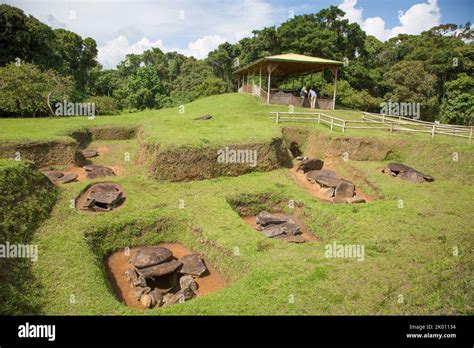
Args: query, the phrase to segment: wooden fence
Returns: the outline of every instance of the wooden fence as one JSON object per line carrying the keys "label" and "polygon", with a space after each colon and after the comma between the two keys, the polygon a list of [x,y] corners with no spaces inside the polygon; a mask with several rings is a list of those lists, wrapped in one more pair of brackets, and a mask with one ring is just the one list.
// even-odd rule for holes
{"label": "wooden fence", "polygon": [[443,124],[433,123],[419,120],[415,120],[403,117],[374,114],[363,112],[362,120],[349,120],[343,119],[317,112],[270,112],[271,118],[275,118],[276,123],[288,121],[295,121],[299,122],[304,121],[315,122],[327,125],[332,131],[338,128],[343,134],[348,129],[366,129],[385,130],[391,132],[397,131],[408,132],[417,132],[430,134],[433,139],[436,134],[465,138],[469,139],[469,144],[471,144],[473,136],[473,127]]}

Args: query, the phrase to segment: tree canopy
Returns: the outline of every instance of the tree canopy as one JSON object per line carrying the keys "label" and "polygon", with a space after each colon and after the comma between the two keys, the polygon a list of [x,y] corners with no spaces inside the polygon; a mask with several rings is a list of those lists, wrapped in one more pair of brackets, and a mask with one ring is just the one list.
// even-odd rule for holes
{"label": "tree canopy", "polygon": [[[279,25],[252,31],[252,35],[235,43],[223,42],[202,61],[176,52],[164,52],[156,47],[139,54],[129,54],[113,69],[104,69],[97,61],[97,45],[93,38],[85,38],[65,29],[53,29],[17,8],[7,5],[0,5],[0,75],[9,80],[14,72],[21,72],[18,81],[32,86],[23,86],[9,82],[8,86],[18,86],[18,93],[1,88],[0,111],[4,115],[48,114],[47,110],[28,102],[15,108],[7,96],[26,95],[28,90],[36,88],[37,95],[44,95],[49,79],[38,85],[37,80],[41,73],[68,81],[68,97],[74,101],[81,101],[92,98],[104,104],[103,110],[137,110],[147,108],[159,108],[182,104],[204,96],[235,91],[237,82],[233,70],[266,56],[287,53],[294,53],[346,61],[345,66],[340,70],[337,102],[344,107],[380,112],[381,103],[391,101],[420,103],[424,120],[440,119],[450,122],[467,124],[472,121],[472,77],[474,73],[474,54],[473,33],[470,23],[460,26],[448,23],[434,27],[418,35],[401,34],[384,42],[366,34],[357,24],[344,19],[345,13],[335,5],[315,13],[295,16]],[[332,83],[332,74],[327,73],[314,77],[315,88],[324,96],[329,94]],[[288,81],[276,81],[283,87],[290,88]],[[13,70],[12,63],[23,64],[21,69]],[[25,75],[25,71],[30,71],[31,75]],[[24,99],[16,99],[17,103]]]}

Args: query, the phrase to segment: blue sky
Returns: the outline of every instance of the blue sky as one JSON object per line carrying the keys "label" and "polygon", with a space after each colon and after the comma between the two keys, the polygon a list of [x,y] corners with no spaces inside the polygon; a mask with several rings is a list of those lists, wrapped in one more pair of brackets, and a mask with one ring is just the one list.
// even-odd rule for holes
{"label": "blue sky", "polygon": [[384,40],[402,33],[417,34],[439,23],[449,23],[464,24],[473,18],[473,0],[302,0],[298,1],[288,0],[283,1],[261,0],[122,0],[81,0],[59,1],[6,0],[2,2],[12,4],[55,28],[66,28],[84,36],[91,36],[97,41],[99,49],[98,59],[106,67],[113,67],[124,58],[126,53],[140,53],[152,47],[158,47],[164,51],[175,51],[198,58],[205,58],[208,52],[224,41],[235,42],[250,34],[252,30],[279,24],[287,20],[289,16],[316,12],[331,5],[338,6],[346,12],[346,17],[349,21],[358,23],[367,33]]}

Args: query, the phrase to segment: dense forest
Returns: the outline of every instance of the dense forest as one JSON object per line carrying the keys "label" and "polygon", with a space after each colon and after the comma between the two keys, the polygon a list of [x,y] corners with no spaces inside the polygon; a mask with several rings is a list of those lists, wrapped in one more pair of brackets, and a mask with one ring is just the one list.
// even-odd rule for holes
{"label": "dense forest", "polygon": [[[210,95],[236,91],[237,83],[232,73],[237,68],[265,56],[284,53],[295,53],[344,61],[345,65],[341,70],[338,82],[338,107],[379,112],[382,101],[420,103],[422,119],[469,125],[474,124],[474,54],[473,31],[469,22],[463,26],[446,24],[435,27],[418,35],[401,34],[384,42],[366,34],[357,24],[344,19],[344,12],[334,5],[313,15],[294,16],[279,26],[253,31],[253,35],[233,44],[223,43],[203,61],[174,52],[165,53],[156,48],[137,54],[130,54],[114,69],[105,69],[97,62],[97,44],[94,40],[63,29],[53,29],[17,8],[7,5],[0,5],[0,116],[45,116],[54,114],[51,105],[58,101],[95,102],[97,114],[115,114],[120,112],[174,106]],[[315,86],[320,95],[329,95],[332,88],[332,74],[317,76]],[[286,81],[274,81],[278,84],[290,83]]]}

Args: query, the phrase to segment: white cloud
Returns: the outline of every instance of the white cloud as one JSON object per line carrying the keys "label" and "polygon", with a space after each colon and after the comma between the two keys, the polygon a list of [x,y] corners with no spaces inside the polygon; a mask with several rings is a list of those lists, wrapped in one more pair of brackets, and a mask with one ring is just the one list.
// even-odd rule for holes
{"label": "white cloud", "polygon": [[123,60],[126,54],[139,54],[146,50],[156,47],[157,48],[162,48],[163,44],[161,40],[159,40],[152,42],[147,38],[143,38],[139,41],[132,45],[130,45],[128,39],[124,36],[119,36],[112,40],[107,42],[104,46],[98,48],[98,59],[101,64],[106,68],[114,68],[119,62]]}
{"label": "white cloud", "polygon": [[158,48],[165,52],[169,52],[176,51],[187,56],[193,56],[198,59],[206,58],[209,52],[217,48],[219,44],[220,44],[226,41],[218,35],[205,36],[193,42],[190,42],[186,48],[182,49],[181,48],[165,47],[162,40],[157,40],[153,42],[149,39],[145,37],[130,46],[129,40],[125,36],[121,35],[116,38],[106,43],[105,45],[98,48],[98,61],[106,68],[115,68],[118,63],[124,59],[127,54],[140,54],[143,52],[152,48]]}
{"label": "white cloud", "polygon": [[363,18],[363,9],[356,8],[357,0],[344,0],[338,7],[347,13],[345,17],[351,22],[358,23],[367,34],[372,35],[383,41],[402,33],[409,34],[418,34],[432,27],[440,24],[441,12],[436,0],[429,0],[425,3],[419,3],[412,6],[404,13],[399,10],[399,19],[400,25],[391,28],[385,28],[386,22],[380,17]]}
{"label": "white cloud", "polygon": [[194,56],[195,58],[202,59],[206,58],[209,52],[217,48],[221,43],[226,41],[218,35],[209,35],[201,38],[193,42],[189,43],[188,47],[184,49],[168,49],[164,48],[165,51],[177,51],[187,56]]}
{"label": "white cloud", "polygon": [[[250,35],[252,30],[274,25],[287,9],[267,0],[227,0],[223,1],[207,0],[140,0],[110,0],[94,1],[90,0],[48,1],[46,6],[44,1],[18,0],[2,0],[19,8],[54,27],[62,26],[85,37],[95,38],[99,48],[99,62],[107,67],[113,67],[125,54],[135,50],[158,47],[166,51],[176,51],[204,59],[208,52],[225,40],[233,43],[246,36]],[[74,10],[74,19],[69,15]]]}

